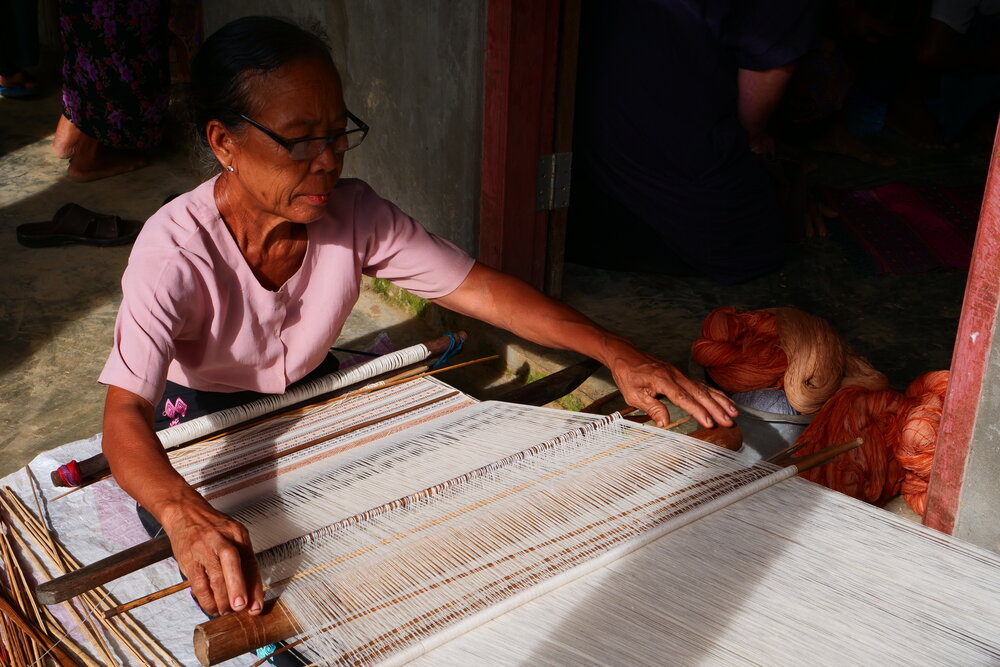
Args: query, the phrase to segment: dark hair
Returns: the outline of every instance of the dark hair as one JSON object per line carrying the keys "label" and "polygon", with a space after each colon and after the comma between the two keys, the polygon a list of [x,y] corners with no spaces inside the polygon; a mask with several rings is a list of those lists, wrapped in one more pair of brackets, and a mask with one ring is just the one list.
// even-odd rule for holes
{"label": "dark hair", "polygon": [[191,115],[199,141],[207,148],[206,128],[209,121],[216,119],[229,127],[235,127],[243,123],[238,114],[251,115],[249,82],[252,77],[275,70],[291,61],[306,58],[318,58],[333,63],[328,44],[320,35],[285,20],[272,17],[250,16],[234,20],[213,33],[201,46],[192,62],[192,75],[190,89]]}

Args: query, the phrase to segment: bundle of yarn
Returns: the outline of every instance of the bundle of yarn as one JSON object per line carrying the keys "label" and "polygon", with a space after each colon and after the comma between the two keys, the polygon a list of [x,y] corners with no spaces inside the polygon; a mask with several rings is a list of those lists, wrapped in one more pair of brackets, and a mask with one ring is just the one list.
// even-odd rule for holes
{"label": "bundle of yarn", "polygon": [[949,370],[928,372],[915,379],[909,386],[895,419],[893,430],[895,455],[905,472],[901,490],[905,501],[914,511],[922,516],[926,508],[927,491],[941,419],[942,410],[949,379]]}
{"label": "bundle of yarn", "polygon": [[763,389],[778,389],[783,387],[784,373],[788,366],[787,356],[780,344],[776,319],[772,310],[741,311],[732,306],[716,308],[706,318],[702,327],[702,336],[694,341],[692,348],[692,358],[704,368],[715,383],[730,394]]}
{"label": "bundle of yarn", "polygon": [[860,386],[850,386],[839,390],[830,398],[796,441],[795,456],[803,456],[815,453],[830,445],[842,443],[861,437],[864,441],[862,446],[845,453],[826,464],[801,473],[805,478],[864,501],[880,505],[899,494],[904,478],[904,469],[894,454],[894,444],[898,439],[896,435],[896,414],[904,401],[904,396],[898,391],[887,389],[873,391]]}
{"label": "bundle of yarn", "polygon": [[707,317],[702,328],[702,337],[693,342],[692,355],[697,363],[704,367],[714,382],[730,394],[761,389],[783,388],[790,405],[801,414],[815,414],[839,388],[857,385],[874,391],[888,387],[886,376],[874,369],[864,358],[853,354],[826,320],[793,308],[778,308],[753,311],[741,311],[732,306],[716,308]]}
{"label": "bundle of yarn", "polygon": [[732,395],[782,388],[789,404],[799,413],[816,415],[795,443],[795,456],[806,456],[829,446],[862,437],[864,444],[825,465],[803,473],[806,478],[856,498],[879,505],[901,493],[913,511],[923,514],[949,371],[926,372],[911,383],[905,395],[889,388],[887,378],[861,357],[853,354],[827,321],[791,307],[746,311],[729,306],[713,310],[703,323],[702,335],[692,346],[692,358],[704,368],[715,383]]}

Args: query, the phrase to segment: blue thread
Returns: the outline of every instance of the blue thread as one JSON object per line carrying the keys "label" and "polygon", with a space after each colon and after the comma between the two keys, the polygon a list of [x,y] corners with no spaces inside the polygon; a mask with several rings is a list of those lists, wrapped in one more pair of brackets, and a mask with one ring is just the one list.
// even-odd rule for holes
{"label": "blue thread", "polygon": [[449,346],[446,351],[442,354],[438,361],[433,364],[431,368],[433,370],[438,368],[449,361],[449,360],[463,348],[464,340],[451,333],[445,333],[449,340]]}
{"label": "blue thread", "polygon": [[277,649],[277,644],[270,644],[256,649],[255,648],[255,653],[258,659],[269,658],[269,662],[270,660],[269,656],[273,655]]}

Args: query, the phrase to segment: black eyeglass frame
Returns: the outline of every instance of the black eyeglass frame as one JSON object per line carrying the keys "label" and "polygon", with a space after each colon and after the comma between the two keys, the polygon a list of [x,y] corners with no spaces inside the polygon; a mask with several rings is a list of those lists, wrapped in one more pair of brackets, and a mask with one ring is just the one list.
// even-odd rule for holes
{"label": "black eyeglass frame", "polygon": [[[357,127],[332,136],[320,137],[306,137],[295,139],[288,139],[278,134],[254,120],[243,114],[234,112],[237,116],[265,134],[288,151],[291,158],[297,161],[302,161],[314,159],[320,155],[329,145],[333,145],[336,153],[341,154],[358,146],[362,143],[370,129],[367,124],[349,111],[345,109],[345,114],[348,120],[354,122]],[[326,145],[313,156],[295,157],[294,150],[297,145],[307,142],[312,142],[325,139]],[[357,143],[343,150],[338,150],[336,144],[340,139],[361,132],[361,137]]]}

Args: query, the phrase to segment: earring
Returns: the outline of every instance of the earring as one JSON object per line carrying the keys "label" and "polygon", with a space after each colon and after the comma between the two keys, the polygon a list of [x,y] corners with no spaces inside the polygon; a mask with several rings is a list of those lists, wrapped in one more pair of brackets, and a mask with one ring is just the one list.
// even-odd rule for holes
{"label": "earring", "polygon": [[229,165],[228,164],[225,168],[227,172],[235,173],[235,169],[233,166]]}

